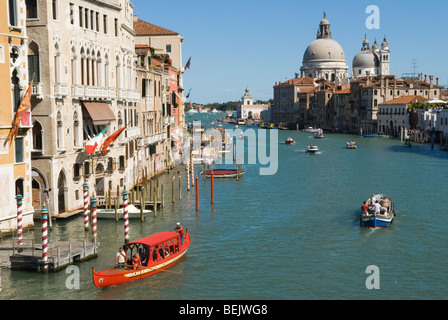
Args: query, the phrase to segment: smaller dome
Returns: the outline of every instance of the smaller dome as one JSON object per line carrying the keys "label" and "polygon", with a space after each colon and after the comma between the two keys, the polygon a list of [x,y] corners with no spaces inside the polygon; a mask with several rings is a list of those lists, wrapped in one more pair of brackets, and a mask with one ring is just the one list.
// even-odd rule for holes
{"label": "smaller dome", "polygon": [[379,65],[379,60],[378,58],[372,51],[368,50],[364,50],[362,51],[361,51],[354,57],[353,62],[353,67],[369,68],[374,67],[378,67]]}

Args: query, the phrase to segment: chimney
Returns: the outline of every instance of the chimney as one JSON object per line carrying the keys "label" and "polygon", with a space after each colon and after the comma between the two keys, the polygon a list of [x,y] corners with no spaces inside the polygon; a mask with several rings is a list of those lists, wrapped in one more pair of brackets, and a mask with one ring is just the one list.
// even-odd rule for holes
{"label": "chimney", "polygon": [[430,79],[430,88],[434,87],[433,86],[433,82],[434,76],[430,75],[429,77]]}
{"label": "chimney", "polygon": [[439,78],[436,78],[436,85],[439,86]]}
{"label": "chimney", "polygon": [[424,81],[427,82],[427,75],[425,73],[425,76]]}
{"label": "chimney", "polygon": [[133,21],[134,23],[138,21],[138,15],[133,15]]}

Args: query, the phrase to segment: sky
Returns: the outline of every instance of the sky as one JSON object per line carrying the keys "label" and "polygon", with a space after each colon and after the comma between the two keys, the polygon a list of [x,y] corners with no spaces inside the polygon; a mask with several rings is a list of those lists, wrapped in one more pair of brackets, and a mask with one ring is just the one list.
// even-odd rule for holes
{"label": "sky", "polygon": [[[294,78],[300,71],[305,50],[310,43],[315,40],[320,21],[325,13],[330,23],[333,37],[343,48],[351,76],[353,58],[360,51],[365,34],[372,45],[375,39],[380,45],[385,35],[389,44],[390,54],[390,73],[399,77],[406,73],[423,73],[439,79],[439,84],[448,86],[448,1],[444,0],[338,0],[303,1],[299,0],[228,0],[223,1],[209,0],[166,0],[162,1],[144,0],[133,0],[134,12],[140,19],[176,32],[183,36],[183,65],[191,56],[191,68],[184,72],[184,88],[186,92],[191,91],[189,102],[204,104],[218,102],[239,101],[248,87],[255,101],[273,99],[273,86],[278,82]],[[379,9],[375,12],[366,10],[371,4]]]}

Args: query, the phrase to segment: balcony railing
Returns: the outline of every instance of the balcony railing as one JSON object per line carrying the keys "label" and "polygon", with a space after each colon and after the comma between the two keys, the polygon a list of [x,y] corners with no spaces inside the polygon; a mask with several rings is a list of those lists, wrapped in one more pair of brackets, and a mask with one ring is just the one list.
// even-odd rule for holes
{"label": "balcony railing", "polygon": [[55,97],[59,98],[67,97],[69,94],[69,88],[68,84],[62,83],[55,83],[54,89],[54,93]]}

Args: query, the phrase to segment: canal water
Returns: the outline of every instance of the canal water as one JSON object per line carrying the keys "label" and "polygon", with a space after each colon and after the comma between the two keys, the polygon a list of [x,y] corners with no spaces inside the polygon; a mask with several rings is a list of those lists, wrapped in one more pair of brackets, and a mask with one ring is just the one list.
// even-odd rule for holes
{"label": "canal water", "polygon": [[[270,150],[278,149],[278,169],[275,175],[260,175],[260,164],[245,164],[246,174],[239,179],[215,180],[215,205],[211,205],[210,180],[199,179],[200,207],[196,213],[194,189],[187,193],[185,168],[181,166],[160,178],[159,183],[165,186],[165,208],[143,222],[131,220],[130,231],[131,240],[162,231],[174,229],[176,222],[180,222],[191,234],[192,244],[185,258],[169,270],[141,281],[99,290],[92,283],[92,266],[101,271],[113,265],[117,250],[124,242],[123,222],[98,220],[99,257],[79,265],[79,289],[68,290],[67,283],[70,274],[63,271],[53,274],[13,271],[8,268],[8,252],[0,251],[2,262],[2,300],[34,299],[91,300],[119,299],[124,300],[146,299],[153,300],[222,300],[226,299],[263,300],[332,299],[448,299],[446,269],[448,262],[448,216],[445,205],[448,182],[448,154],[426,145],[415,144],[408,149],[398,140],[328,133],[325,140],[314,139],[313,134],[300,131],[278,131],[278,142]],[[373,193],[384,193],[394,200],[397,216],[392,226],[385,229],[361,228],[359,224],[360,205]],[[55,221],[49,235],[49,242],[83,240],[85,236],[82,216],[65,221]],[[174,176],[177,182],[182,175],[182,200],[176,184],[175,204],[171,200],[171,182]],[[371,283],[370,265],[375,267],[377,289],[368,289],[366,283]],[[306,154],[305,149],[310,143],[318,145],[321,152],[315,155]],[[358,150],[347,150],[345,146],[347,140],[357,140]],[[284,141],[289,135],[296,141],[296,145],[285,145]],[[212,120],[211,116],[199,115],[206,124]],[[41,235],[37,230],[32,236],[39,243]]]}

